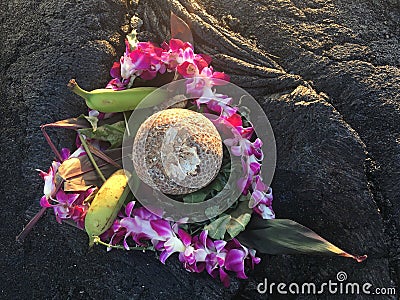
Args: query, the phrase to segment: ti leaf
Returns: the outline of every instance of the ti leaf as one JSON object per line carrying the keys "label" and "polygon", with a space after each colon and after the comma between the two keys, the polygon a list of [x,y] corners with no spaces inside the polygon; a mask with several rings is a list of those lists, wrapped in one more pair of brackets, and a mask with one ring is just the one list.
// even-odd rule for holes
{"label": "ti leaf", "polygon": [[360,262],[366,259],[367,255],[361,256],[355,256],[348,253],[337,247],[320,236],[310,229],[294,221],[286,219],[278,219],[266,220],[254,215],[245,231],[238,235],[238,239],[241,243],[250,248],[253,248],[262,253],[271,254],[307,254],[330,255],[335,255],[352,258]]}
{"label": "ti leaf", "polygon": [[183,41],[184,42],[188,42],[192,44],[193,46],[193,36],[189,27],[186,23],[185,21],[184,21],[173,13],[171,12],[170,24],[171,32],[171,38],[175,39],[179,39]]}
{"label": "ti leaf", "polygon": [[216,239],[223,239],[225,235],[227,228],[226,230],[227,225],[229,222],[231,217],[228,215],[223,215],[218,218],[209,224],[204,227],[205,230],[208,230],[208,234],[211,238]]}
{"label": "ti leaf", "polygon": [[204,227],[205,230],[208,230],[210,237],[216,239],[223,239],[228,232],[230,238],[234,238],[236,236],[245,229],[251,218],[252,210],[248,206],[248,201],[241,201],[238,205],[227,214],[221,216]]}
{"label": "ti leaf", "polygon": [[193,192],[189,194],[183,196],[183,201],[186,203],[196,203],[203,202],[206,198],[208,194],[208,192],[203,190],[198,190],[200,191]]}
{"label": "ti leaf", "polygon": [[77,129],[87,128],[91,125],[89,125],[86,119],[79,117],[77,118],[71,118],[47,124],[40,126],[43,128],[50,127],[61,128],[79,130]]}
{"label": "ti leaf", "polygon": [[231,218],[228,224],[226,229],[231,238],[235,237],[246,228],[247,224],[250,222],[252,211],[252,209],[248,207],[248,201],[241,201],[237,207],[231,212]]}
{"label": "ti leaf", "polygon": [[[101,186],[103,182],[99,177],[87,155],[84,155],[77,158],[70,158],[66,160],[59,166],[56,178],[57,182],[64,181],[64,191],[83,191],[92,186]],[[107,178],[119,168],[98,157],[94,156],[94,158],[98,166],[106,178]],[[116,162],[121,162],[122,158],[122,148],[107,150],[103,152]]]}
{"label": "ti leaf", "polygon": [[110,148],[119,148],[122,144],[125,128],[125,121],[119,121],[113,124],[107,124],[100,126],[95,130],[90,128],[79,129],[79,132],[89,138],[108,142],[111,144]]}
{"label": "ti leaf", "polygon": [[94,116],[89,116],[81,115],[80,118],[84,118],[86,120],[91,124],[93,131],[96,131],[98,124],[98,118]]}

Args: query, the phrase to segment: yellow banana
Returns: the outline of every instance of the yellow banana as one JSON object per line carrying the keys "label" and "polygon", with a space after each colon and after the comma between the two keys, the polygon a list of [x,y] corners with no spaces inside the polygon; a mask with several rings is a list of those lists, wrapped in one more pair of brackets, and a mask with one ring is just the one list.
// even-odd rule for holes
{"label": "yellow banana", "polygon": [[128,184],[128,177],[122,168],[111,175],[101,187],[95,196],[87,212],[85,219],[85,229],[89,237],[89,246],[92,246],[96,238],[110,228],[127,197],[130,191]]}
{"label": "yellow banana", "polygon": [[88,107],[105,113],[129,111],[130,110],[134,110],[141,101],[152,92],[154,92],[150,99],[146,101],[145,105],[141,108],[151,107],[159,104],[167,99],[166,91],[162,89],[158,89],[154,87],[139,87],[127,89],[125,90],[115,91],[111,89],[97,89],[89,92],[84,90],[78,85],[74,79],[71,79],[67,86],[76,94],[84,98]]}

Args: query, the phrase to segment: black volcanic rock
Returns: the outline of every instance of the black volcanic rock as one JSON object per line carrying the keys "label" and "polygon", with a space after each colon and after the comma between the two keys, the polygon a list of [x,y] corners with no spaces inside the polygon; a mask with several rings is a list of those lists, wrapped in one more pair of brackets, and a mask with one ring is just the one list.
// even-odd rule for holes
{"label": "black volcanic rock", "polygon": [[[1,266],[3,271],[0,294],[5,299],[51,298],[56,299],[149,299],[174,298],[223,299],[264,299],[268,296],[257,294],[257,284],[268,278],[269,282],[310,282],[321,283],[334,280],[339,270],[347,273],[349,282],[370,283],[375,287],[399,287],[400,170],[400,56],[400,6],[398,1],[362,1],[351,3],[345,1],[209,0],[187,1],[183,0],[111,1],[45,1],[9,1],[1,5],[0,53],[1,131],[1,171],[2,216],[1,229],[3,241]],[[86,234],[68,225],[58,225],[51,214],[44,217],[22,244],[15,243],[15,237],[27,222],[26,210],[36,205],[42,193],[42,182],[34,168],[48,169],[53,156],[39,129],[40,125],[84,113],[86,109],[83,101],[68,91],[66,84],[70,78],[75,78],[87,89],[103,87],[109,79],[108,70],[124,51],[123,37],[129,29],[129,18],[134,14],[144,21],[139,38],[161,41],[168,38],[170,9],[192,27],[196,51],[213,55],[215,68],[232,75],[232,81],[254,95],[265,111],[274,130],[278,156],[276,172],[272,185],[277,217],[293,219],[310,228],[346,251],[357,254],[368,254],[369,258],[361,264],[339,257],[287,256],[263,256],[263,262],[250,274],[250,280],[234,280],[228,290],[206,274],[190,274],[183,269],[175,257],[170,258],[165,267],[150,253],[114,251],[107,253],[100,246],[88,251]],[[72,147],[74,140],[73,133],[60,130],[49,131],[58,147]],[[343,295],[318,295],[318,299],[345,299]],[[293,299],[317,299],[317,296],[303,295]],[[381,296],[376,299],[395,298]],[[279,295],[267,298],[280,299]]]}

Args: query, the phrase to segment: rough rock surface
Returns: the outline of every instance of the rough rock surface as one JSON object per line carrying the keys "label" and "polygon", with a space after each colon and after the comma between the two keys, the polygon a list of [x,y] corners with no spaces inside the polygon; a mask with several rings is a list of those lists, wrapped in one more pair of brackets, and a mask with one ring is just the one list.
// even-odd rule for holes
{"label": "rough rock surface", "polygon": [[[230,298],[265,299],[267,295],[258,295],[256,286],[266,278],[271,282],[326,282],[334,279],[340,270],[348,273],[348,281],[361,283],[370,282],[375,287],[399,287],[399,281],[400,171],[400,60],[400,6],[398,1],[366,1],[274,0],[252,1],[247,0],[141,1],[138,5],[121,1],[9,1],[1,5],[0,53],[1,129],[1,150],[2,238],[1,260],[2,274],[0,294],[3,299],[43,298],[66,299],[118,298],[122,299],[187,298],[210,299]],[[226,289],[207,275],[192,275],[183,270],[174,258],[168,259],[166,268],[150,253],[105,252],[100,246],[88,252],[86,234],[68,226],[57,225],[50,214],[42,219],[22,245],[15,243],[15,237],[27,221],[25,211],[41,197],[42,183],[34,168],[47,169],[53,156],[40,132],[39,125],[82,113],[85,109],[84,103],[68,91],[65,85],[73,76],[87,89],[104,86],[108,79],[108,69],[123,50],[123,37],[129,26],[129,17],[136,13],[143,21],[141,39],[165,39],[168,29],[169,9],[189,23],[193,31],[197,51],[213,55],[216,68],[232,74],[233,81],[256,96],[270,119],[276,136],[278,155],[277,169],[273,184],[277,217],[294,219],[311,228],[335,244],[352,253],[368,254],[369,258],[361,265],[349,259],[302,256],[266,256],[247,281],[234,280],[230,288]],[[65,131],[51,131],[51,137],[61,146],[71,146],[74,137],[65,140]],[[344,295],[324,296],[318,298],[345,299]],[[293,299],[317,299],[318,296],[298,296]],[[380,295],[377,299],[396,298]]]}

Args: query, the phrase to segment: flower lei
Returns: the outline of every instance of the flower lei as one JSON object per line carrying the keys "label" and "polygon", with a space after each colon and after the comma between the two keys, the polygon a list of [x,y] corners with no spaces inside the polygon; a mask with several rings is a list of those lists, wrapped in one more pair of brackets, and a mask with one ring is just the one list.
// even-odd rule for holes
{"label": "flower lei", "polygon": [[[144,80],[152,80],[159,74],[174,73],[175,77],[182,76],[186,81],[187,94],[196,99],[194,102],[199,109],[201,105],[219,116],[218,122],[222,124],[229,122],[233,127],[234,138],[224,140],[224,144],[231,149],[232,154],[241,158],[243,175],[236,183],[244,195],[251,194],[248,207],[265,219],[271,219],[275,217],[272,207],[272,189],[263,183],[260,173],[263,158],[262,141],[258,138],[252,141],[254,129],[251,123],[245,127],[237,107],[232,106],[232,98],[226,95],[217,94],[213,89],[214,86],[223,85],[230,79],[228,75],[213,70],[210,57],[204,54],[195,54],[192,44],[176,39],[171,39],[168,44],[164,42],[160,48],[149,42],[126,41],[126,50],[120,61],[113,64],[110,73],[113,79],[107,84],[107,88],[122,90],[132,86],[136,78]],[[235,238],[228,241],[211,239],[207,230],[202,230],[200,234],[191,235],[181,227],[185,224],[165,220],[142,207],[135,207],[136,201],[130,201],[125,207],[108,230],[100,236],[101,240],[96,241],[108,245],[108,251],[112,248],[137,249],[152,249],[160,252],[159,259],[163,264],[172,253],[179,253],[179,260],[187,271],[199,273],[205,270],[214,278],[219,277],[225,286],[229,285],[229,277],[227,271],[233,271],[239,278],[246,279],[245,266],[252,268],[260,262],[253,249],[248,249]],[[42,207],[53,208],[57,221],[73,220],[79,228],[83,229],[85,216],[89,204],[84,200],[94,193],[95,187],[83,192],[70,193],[57,186],[56,173],[63,160],[87,154],[83,146],[77,139],[77,149],[72,155],[68,149],[62,149],[59,161],[54,161],[47,173],[39,170],[44,182],[44,195],[40,201]],[[88,115],[99,119],[108,118],[105,114],[91,110]],[[129,240],[133,241],[135,246],[129,245]]]}

